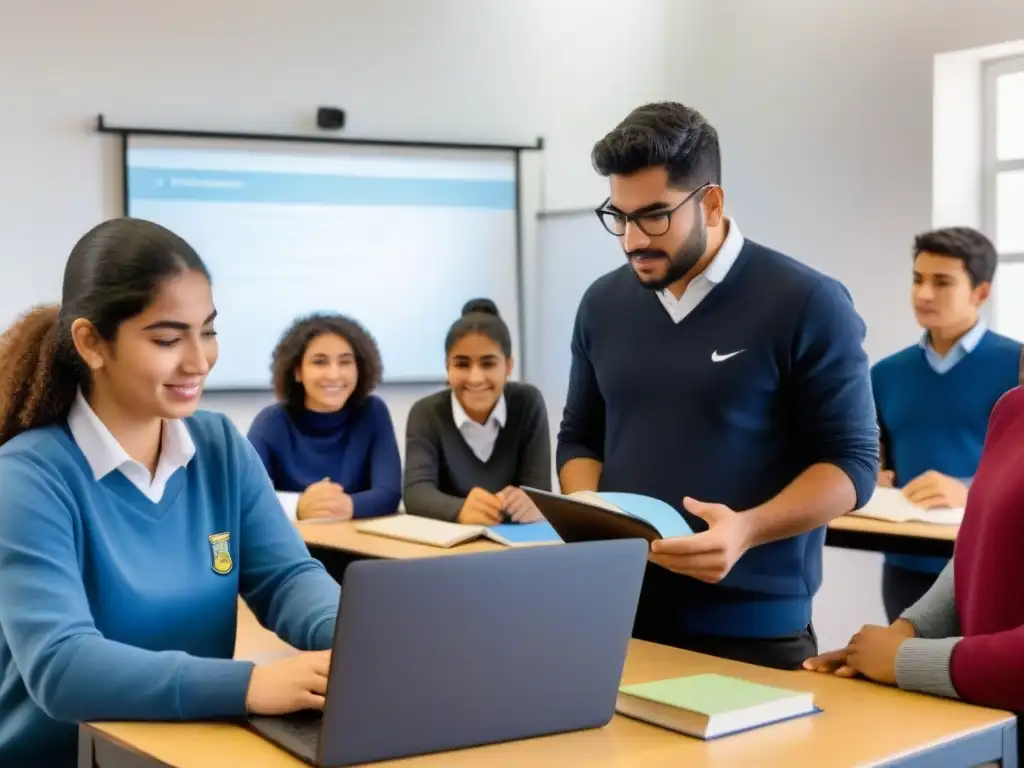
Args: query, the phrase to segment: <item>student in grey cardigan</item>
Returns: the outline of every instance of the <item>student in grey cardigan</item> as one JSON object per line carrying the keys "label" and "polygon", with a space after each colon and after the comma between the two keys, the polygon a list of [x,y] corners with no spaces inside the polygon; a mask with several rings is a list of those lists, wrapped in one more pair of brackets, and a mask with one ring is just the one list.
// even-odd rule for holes
{"label": "student in grey cardigan", "polygon": [[552,473],[549,427],[545,405],[539,390],[528,384],[507,381],[513,367],[510,333],[493,302],[484,298],[467,302],[461,318],[450,329],[445,344],[449,388],[418,401],[411,410],[407,424],[404,489],[405,508],[408,513],[460,523],[490,525],[506,521],[529,522],[540,520],[540,512],[519,486],[550,490]]}

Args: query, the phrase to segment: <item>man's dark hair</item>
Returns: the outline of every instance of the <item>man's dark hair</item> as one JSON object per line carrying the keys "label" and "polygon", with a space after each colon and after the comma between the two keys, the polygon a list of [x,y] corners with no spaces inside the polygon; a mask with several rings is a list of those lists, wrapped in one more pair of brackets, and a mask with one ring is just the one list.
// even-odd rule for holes
{"label": "man's dark hair", "polygon": [[951,227],[926,232],[917,236],[914,242],[914,259],[923,252],[960,259],[970,277],[973,287],[985,282],[992,283],[995,274],[998,258],[997,252],[991,241],[979,231],[968,227]]}
{"label": "man's dark hair", "polygon": [[644,105],[633,110],[618,126],[596,143],[592,151],[592,162],[596,171],[603,176],[631,174],[648,168],[662,166],[666,168],[671,186],[679,188],[696,188],[706,183],[721,184],[721,160],[718,136],[712,125],[696,110],[675,102],[659,102]]}

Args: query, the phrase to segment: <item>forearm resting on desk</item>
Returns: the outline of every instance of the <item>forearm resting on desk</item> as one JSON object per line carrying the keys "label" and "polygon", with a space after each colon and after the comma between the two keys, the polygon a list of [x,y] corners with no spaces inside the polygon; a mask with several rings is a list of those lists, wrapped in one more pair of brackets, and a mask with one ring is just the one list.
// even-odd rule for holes
{"label": "forearm resting on desk", "polygon": [[958,695],[951,678],[950,663],[953,649],[960,639],[954,594],[953,561],[946,567],[926,594],[902,614],[899,620],[909,622],[917,636],[904,641],[900,646],[895,661],[896,682],[900,688],[954,698]]}
{"label": "forearm resting on desk", "polygon": [[573,458],[564,464],[559,473],[559,481],[562,493],[567,494],[588,490],[593,491],[598,490],[602,469],[602,463],[591,458]]}

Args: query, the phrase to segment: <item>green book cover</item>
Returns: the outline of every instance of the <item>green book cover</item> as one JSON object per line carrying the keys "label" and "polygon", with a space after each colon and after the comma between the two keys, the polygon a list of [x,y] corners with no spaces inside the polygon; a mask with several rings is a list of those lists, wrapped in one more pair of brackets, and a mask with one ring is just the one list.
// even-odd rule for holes
{"label": "green book cover", "polygon": [[768,686],[732,677],[714,674],[701,674],[623,686],[619,689],[622,693],[710,716],[718,715],[795,696],[807,695],[801,692]]}

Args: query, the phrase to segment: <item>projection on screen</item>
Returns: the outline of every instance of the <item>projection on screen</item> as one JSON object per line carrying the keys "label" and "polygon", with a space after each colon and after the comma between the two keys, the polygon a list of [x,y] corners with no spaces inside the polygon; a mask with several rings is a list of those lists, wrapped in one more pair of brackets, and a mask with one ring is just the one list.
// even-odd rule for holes
{"label": "projection on screen", "polygon": [[297,144],[129,136],[126,156],[127,214],[162,224],[188,240],[204,259],[213,276],[220,358],[208,381],[208,389],[267,389],[272,349],[294,318],[315,311],[341,312],[358,320],[375,336],[382,351],[385,383],[442,381],[445,377],[443,342],[448,329],[470,297],[492,297],[519,343],[516,156],[514,152]]}

